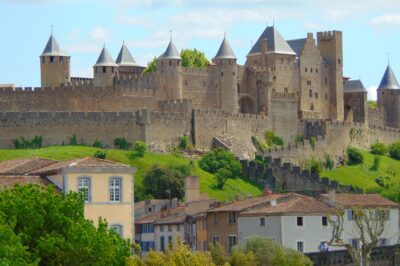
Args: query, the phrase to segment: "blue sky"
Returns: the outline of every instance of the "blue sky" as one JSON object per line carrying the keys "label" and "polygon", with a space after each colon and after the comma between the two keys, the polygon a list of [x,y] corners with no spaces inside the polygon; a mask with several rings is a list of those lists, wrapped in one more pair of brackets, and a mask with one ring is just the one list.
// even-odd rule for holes
{"label": "blue sky", "polygon": [[274,23],[285,39],[304,38],[308,32],[331,30],[342,30],[344,39],[344,74],[352,78],[361,78],[364,84],[369,90],[369,99],[377,98],[374,90],[379,83],[387,64],[387,53],[390,53],[390,64],[400,80],[400,0],[394,0],[242,0],[84,0],[0,0],[0,83],[13,83],[19,86],[39,86],[40,80],[39,57],[50,35],[50,25],[54,25],[54,34],[61,47],[71,55],[71,70],[73,76],[92,76],[92,66],[96,61],[104,42],[115,59],[124,40],[137,62],[145,65],[150,59],[161,54],[168,44],[171,29],[177,48],[196,48],[204,51],[209,58],[215,55],[225,31],[239,62],[243,64],[252,42],[255,42],[267,24]]}

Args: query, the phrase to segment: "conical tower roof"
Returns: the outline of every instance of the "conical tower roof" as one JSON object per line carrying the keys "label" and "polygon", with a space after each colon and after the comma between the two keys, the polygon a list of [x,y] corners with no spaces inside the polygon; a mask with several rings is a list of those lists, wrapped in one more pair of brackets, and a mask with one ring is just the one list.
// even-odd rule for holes
{"label": "conical tower roof", "polygon": [[264,31],[258,39],[250,51],[248,55],[254,54],[261,53],[262,49],[262,44],[264,39],[267,39],[268,50],[267,53],[273,53],[284,54],[297,55],[282,36],[276,29],[274,26],[268,26]]}
{"label": "conical tower roof", "polygon": [[41,55],[42,56],[69,56],[68,53],[61,49],[53,34],[52,33]]}
{"label": "conical tower roof", "polygon": [[180,55],[174,44],[172,40],[171,40],[165,52],[161,55],[160,55],[158,59],[181,59]]}
{"label": "conical tower roof", "polygon": [[213,59],[236,59],[236,57],[229,43],[225,37],[224,38],[216,55]]}
{"label": "conical tower roof", "polygon": [[125,44],[123,44],[117,58],[115,63],[119,65],[120,66],[137,66],[137,65],[133,57],[128,49]]}
{"label": "conical tower roof", "polygon": [[378,90],[381,89],[400,89],[399,83],[398,82],[394,74],[394,73],[389,64],[388,65],[380,83]]}
{"label": "conical tower roof", "polygon": [[114,61],[112,57],[108,51],[104,46],[101,52],[95,65],[93,66],[117,66]]}

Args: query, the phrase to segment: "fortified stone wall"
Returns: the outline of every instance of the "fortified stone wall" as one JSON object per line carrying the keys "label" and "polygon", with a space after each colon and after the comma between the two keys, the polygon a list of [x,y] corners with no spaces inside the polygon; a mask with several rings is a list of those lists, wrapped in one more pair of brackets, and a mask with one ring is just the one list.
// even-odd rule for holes
{"label": "fortified stone wall", "polygon": [[131,112],[91,112],[87,113],[81,112],[28,112],[24,113],[8,112],[0,112],[0,147],[5,148],[13,148],[12,139],[23,137],[27,139],[32,139],[35,135],[42,136],[43,140],[43,146],[68,144],[71,138],[75,133],[78,143],[84,143],[88,145],[92,145],[96,139],[100,141],[107,147],[113,147],[113,142],[116,137],[124,137],[127,141],[132,142],[142,139],[142,126],[136,123],[136,115]]}

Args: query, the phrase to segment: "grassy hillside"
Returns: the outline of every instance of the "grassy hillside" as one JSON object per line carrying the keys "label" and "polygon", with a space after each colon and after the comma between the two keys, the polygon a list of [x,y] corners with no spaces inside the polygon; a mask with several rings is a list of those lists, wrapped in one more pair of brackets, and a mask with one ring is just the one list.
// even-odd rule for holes
{"label": "grassy hillside", "polygon": [[[156,163],[161,165],[182,164],[188,164],[189,160],[185,158],[179,153],[169,154],[162,154],[147,152],[143,158],[132,156],[130,151],[108,149],[104,149],[107,155],[106,159],[130,165],[136,167],[137,171],[135,177],[135,186],[141,186],[145,171],[152,165]],[[53,146],[51,147],[36,149],[0,149],[0,161],[8,160],[18,158],[41,157],[56,160],[60,160],[77,158],[91,156],[99,149],[85,146]],[[226,183],[223,190],[217,189],[215,179],[213,175],[200,169],[196,161],[195,166],[196,173],[200,178],[200,186],[201,192],[208,194],[209,197],[221,200],[226,200],[237,195],[245,195],[250,194],[256,196],[261,194],[261,189],[256,185],[244,179],[229,179]]]}
{"label": "grassy hillside", "polygon": [[[373,169],[375,155],[368,153],[370,152],[363,151],[364,161],[362,164],[356,165],[348,165],[331,170],[327,170],[321,173],[321,176],[328,177],[332,180],[335,180],[342,184],[356,186],[364,190],[364,192],[378,192],[387,197],[400,202],[400,161],[391,158],[387,156],[379,156],[380,160],[379,166],[377,170]],[[376,179],[382,180],[384,182],[378,181],[377,183]]]}

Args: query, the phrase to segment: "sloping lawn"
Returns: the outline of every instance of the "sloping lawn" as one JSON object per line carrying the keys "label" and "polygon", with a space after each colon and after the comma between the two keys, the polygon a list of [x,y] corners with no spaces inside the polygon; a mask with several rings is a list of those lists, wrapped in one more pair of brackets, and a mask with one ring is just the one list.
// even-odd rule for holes
{"label": "sloping lawn", "polygon": [[[149,167],[154,164],[166,165],[189,164],[189,159],[185,158],[179,153],[162,154],[150,152],[146,152],[143,158],[137,156],[130,151],[107,149],[102,149],[85,146],[53,146],[39,149],[0,149],[0,161],[9,160],[19,158],[41,157],[56,160],[62,160],[92,156],[96,151],[101,150],[107,153],[106,159],[130,165],[137,168],[135,176],[135,186],[141,186],[144,174]],[[195,169],[196,173],[200,178],[200,189],[202,193],[206,193],[209,197],[221,200],[229,200],[237,195],[248,196],[246,195],[257,196],[261,194],[261,189],[256,185],[244,179],[229,179],[222,190],[216,188],[216,182],[213,175],[199,168],[195,160]]]}

